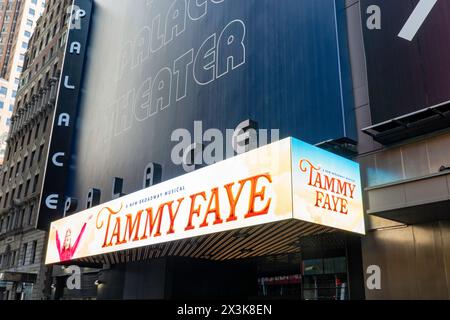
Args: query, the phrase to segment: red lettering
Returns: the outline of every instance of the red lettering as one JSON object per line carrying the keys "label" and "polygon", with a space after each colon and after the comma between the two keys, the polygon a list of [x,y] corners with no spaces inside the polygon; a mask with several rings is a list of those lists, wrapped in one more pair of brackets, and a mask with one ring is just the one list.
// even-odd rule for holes
{"label": "red lettering", "polygon": [[[221,218],[220,213],[219,194],[219,190],[218,188],[214,188],[213,190],[212,188],[212,193],[211,198],[208,205],[204,220],[200,226],[201,228],[203,227],[207,227],[208,225],[207,219],[209,215],[210,214],[214,213],[215,215],[215,221],[212,223],[215,225],[223,223],[223,221]],[[214,203],[214,207],[211,207],[213,203]]]}
{"label": "red lettering", "polygon": [[236,214],[236,207],[242,192],[243,188],[245,184],[245,180],[244,183],[240,182],[240,187],[239,189],[236,197],[234,197],[232,189],[234,183],[228,184],[224,186],[227,192],[228,199],[230,204],[230,212],[229,216],[225,222],[229,222],[237,220]]}
{"label": "red lettering", "polygon": [[261,179],[265,179],[272,184],[272,179],[270,174],[261,174],[263,175],[258,175],[247,179],[240,182],[241,183],[244,181],[250,181],[251,185],[251,191],[249,201],[249,208],[247,214],[243,217],[248,218],[267,214],[269,210],[272,198],[269,198],[265,206],[262,210],[258,211],[255,210],[255,202],[259,197],[263,202],[265,198],[265,194],[266,186],[262,187],[260,191],[257,191],[258,181]]}
{"label": "red lettering", "polygon": [[191,206],[190,210],[188,223],[185,229],[185,231],[191,230],[195,228],[194,227],[192,224],[193,215],[195,214],[198,216],[200,215],[201,205],[199,205],[196,209],[195,206],[195,201],[198,196],[201,196],[206,202],[206,196],[205,192],[201,192],[190,196],[191,200]]}

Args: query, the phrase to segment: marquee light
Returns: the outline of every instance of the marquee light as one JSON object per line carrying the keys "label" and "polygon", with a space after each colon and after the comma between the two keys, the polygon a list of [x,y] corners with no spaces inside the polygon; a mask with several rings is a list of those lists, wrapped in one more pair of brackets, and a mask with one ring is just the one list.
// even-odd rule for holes
{"label": "marquee light", "polygon": [[173,241],[263,224],[293,219],[363,234],[365,233],[359,167],[356,163],[295,139],[288,138],[151,187],[122,197],[54,222],[51,226],[46,259],[47,264]]}

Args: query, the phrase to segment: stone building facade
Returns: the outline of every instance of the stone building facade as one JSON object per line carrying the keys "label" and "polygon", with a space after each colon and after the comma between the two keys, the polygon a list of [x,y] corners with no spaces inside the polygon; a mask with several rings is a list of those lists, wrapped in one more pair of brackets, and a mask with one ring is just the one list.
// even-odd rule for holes
{"label": "stone building facade", "polygon": [[47,276],[51,271],[43,265],[47,232],[36,229],[38,205],[44,173],[54,108],[57,95],[60,73],[62,67],[68,18],[67,11],[71,1],[51,0],[47,2],[45,11],[37,23],[36,29],[30,41],[24,64],[24,68],[13,114],[5,160],[0,179],[0,275],[0,299],[48,299],[50,284]]}

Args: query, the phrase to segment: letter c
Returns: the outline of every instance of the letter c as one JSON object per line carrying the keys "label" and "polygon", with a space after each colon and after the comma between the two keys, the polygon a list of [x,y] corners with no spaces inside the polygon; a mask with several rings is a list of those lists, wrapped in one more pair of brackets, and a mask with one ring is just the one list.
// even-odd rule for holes
{"label": "letter c", "polygon": [[63,162],[58,162],[58,158],[66,156],[64,152],[57,152],[59,153],[55,153],[52,157],[52,162],[55,166],[59,167],[63,167]]}

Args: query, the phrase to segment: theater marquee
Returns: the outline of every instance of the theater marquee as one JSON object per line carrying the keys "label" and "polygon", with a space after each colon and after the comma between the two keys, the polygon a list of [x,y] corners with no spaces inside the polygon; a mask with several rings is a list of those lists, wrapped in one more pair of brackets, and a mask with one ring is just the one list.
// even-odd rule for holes
{"label": "theater marquee", "polygon": [[365,233],[359,168],[358,164],[292,138],[288,138],[151,187],[56,221],[51,224],[46,260],[46,264],[54,263],[146,246],[258,225],[294,219],[362,234]]}

